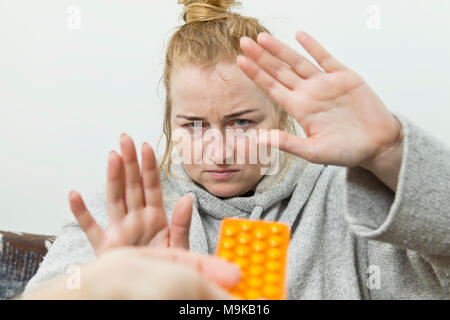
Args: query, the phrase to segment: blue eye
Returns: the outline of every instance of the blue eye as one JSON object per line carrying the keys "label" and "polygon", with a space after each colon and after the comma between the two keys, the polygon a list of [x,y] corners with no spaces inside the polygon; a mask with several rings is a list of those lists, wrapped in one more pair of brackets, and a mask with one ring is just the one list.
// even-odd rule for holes
{"label": "blue eye", "polygon": [[195,122],[191,122],[185,125],[188,127],[191,128],[201,128],[202,126],[202,121],[193,121]]}
{"label": "blue eye", "polygon": [[250,124],[250,121],[248,120],[236,120],[235,123],[238,127],[244,127]]}

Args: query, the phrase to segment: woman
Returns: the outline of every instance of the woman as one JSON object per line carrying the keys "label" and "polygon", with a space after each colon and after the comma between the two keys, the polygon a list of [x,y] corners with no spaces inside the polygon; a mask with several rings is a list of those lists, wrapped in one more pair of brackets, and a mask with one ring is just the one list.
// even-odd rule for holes
{"label": "woman", "polygon": [[[187,22],[174,33],[167,49],[164,76],[167,102],[163,129],[167,139],[166,152],[158,172],[153,151],[147,143],[142,146],[142,172],[140,172],[133,141],[125,133],[121,137],[121,155],[112,151],[109,158],[105,208],[94,204],[89,212],[78,193],[72,192],[69,197],[71,208],[79,224],[67,224],[63,229],[28,288],[32,288],[64,271],[69,265],[83,263],[112,248],[129,245],[179,247],[206,254],[214,254],[221,221],[225,216],[278,221],[291,225],[291,238],[288,261],[288,298],[293,299],[330,299],[449,298],[450,252],[450,201],[445,190],[450,186],[449,149],[402,116],[392,115],[363,79],[334,58],[315,40],[304,32],[297,32],[297,39],[320,67],[273,38],[257,20],[234,13],[230,10],[234,0],[185,1],[183,18]],[[233,163],[240,148],[229,138],[222,144],[213,142],[208,152],[201,152],[201,162],[192,151],[192,145],[176,149],[184,162],[172,162],[172,134],[177,129],[189,131],[191,142],[198,141],[198,131],[278,130],[278,135],[260,136],[257,143],[276,147],[295,156],[280,155],[280,172],[265,176],[262,163]],[[304,129],[306,138],[294,135],[292,117]],[[243,157],[248,160],[251,155],[247,147]],[[244,137],[244,147],[254,140]]]}

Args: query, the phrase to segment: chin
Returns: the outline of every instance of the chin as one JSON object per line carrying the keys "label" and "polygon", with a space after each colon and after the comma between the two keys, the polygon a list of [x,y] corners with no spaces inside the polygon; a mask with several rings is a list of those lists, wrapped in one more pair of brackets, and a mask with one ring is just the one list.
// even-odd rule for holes
{"label": "chin", "polygon": [[207,185],[206,190],[212,194],[217,197],[224,198],[229,198],[237,196],[244,193],[240,188],[236,188],[236,186],[228,185],[221,185],[215,184],[217,185],[208,186]]}

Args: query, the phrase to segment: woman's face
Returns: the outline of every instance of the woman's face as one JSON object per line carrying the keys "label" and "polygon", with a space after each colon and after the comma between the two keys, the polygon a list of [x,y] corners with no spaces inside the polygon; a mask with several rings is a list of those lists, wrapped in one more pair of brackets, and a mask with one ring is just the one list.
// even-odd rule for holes
{"label": "woman's face", "polygon": [[[172,133],[179,132],[184,132],[189,139],[177,140],[183,142],[176,144],[176,149],[182,157],[185,169],[191,179],[211,193],[219,197],[230,197],[242,195],[254,189],[262,177],[261,170],[262,162],[254,160],[255,149],[250,146],[252,140],[247,137],[252,133],[258,132],[262,129],[272,129],[279,128],[279,117],[271,100],[250,80],[243,73],[236,64],[219,64],[212,70],[205,70],[192,65],[183,66],[174,70],[171,77],[171,94],[172,108],[171,119]],[[229,134],[237,134],[236,138]],[[186,152],[191,153],[187,157]]]}

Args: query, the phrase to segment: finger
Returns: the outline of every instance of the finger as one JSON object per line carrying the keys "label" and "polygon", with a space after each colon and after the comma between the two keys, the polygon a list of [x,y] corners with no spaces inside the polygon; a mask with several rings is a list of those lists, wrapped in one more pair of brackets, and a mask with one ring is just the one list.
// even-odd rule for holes
{"label": "finger", "polygon": [[193,200],[191,196],[185,195],[178,201],[174,209],[171,220],[169,247],[178,247],[182,248],[189,249],[189,234],[192,214],[192,210]]}
{"label": "finger", "polygon": [[133,140],[125,134],[121,135],[120,143],[125,170],[125,193],[126,205],[129,211],[134,210],[144,207],[144,198],[141,177],[139,166],[137,159],[136,152]]}
{"label": "finger", "polygon": [[298,87],[300,83],[303,79],[298,76],[289,66],[265,50],[253,40],[247,37],[242,37],[240,40],[240,46],[245,54],[273,77],[287,87],[291,89]]}
{"label": "finger", "polygon": [[291,91],[272,77],[253,61],[245,56],[239,55],[237,58],[237,62],[242,71],[260,88],[273,100],[277,103],[283,106],[287,104],[286,103]]}
{"label": "finger", "polygon": [[268,133],[264,133],[258,136],[258,143],[262,145],[266,145],[270,147],[276,148],[300,157],[309,161],[314,162],[317,156],[314,151],[314,145],[312,139],[308,138],[304,138],[294,135],[278,130],[272,130]]}
{"label": "finger", "polygon": [[197,270],[200,274],[224,287],[232,287],[239,283],[241,276],[240,268],[236,265],[214,256],[204,255],[190,252],[184,249],[176,248],[169,248],[141,247],[137,249],[144,255],[151,257],[164,259],[187,265]]}
{"label": "finger", "polygon": [[155,155],[153,149],[146,142],[142,146],[142,177],[144,192],[144,196],[146,205],[163,208],[163,196],[160,184],[159,169],[158,171]]}
{"label": "finger", "polygon": [[126,215],[126,208],[124,200],[124,174],[123,161],[120,155],[113,151],[110,154],[108,161],[107,178],[106,199],[106,203],[109,221],[110,225],[111,224],[115,223]]}
{"label": "finger", "polygon": [[100,246],[104,233],[102,229],[97,223],[87,209],[80,195],[77,192],[73,191],[69,194],[69,201],[71,209],[82,230],[83,230],[94,249],[95,250]]}
{"label": "finger", "polygon": [[277,39],[267,33],[260,33],[257,39],[258,43],[265,49],[273,55],[277,57],[288,64],[299,76],[305,79],[309,78],[314,75],[323,72],[314,65],[306,58],[295,51]]}
{"label": "finger", "polygon": [[326,50],[321,44],[310,36],[305,32],[300,31],[296,33],[296,39],[315,60],[326,72],[330,72],[337,71],[345,69],[343,65],[329,53]]}

